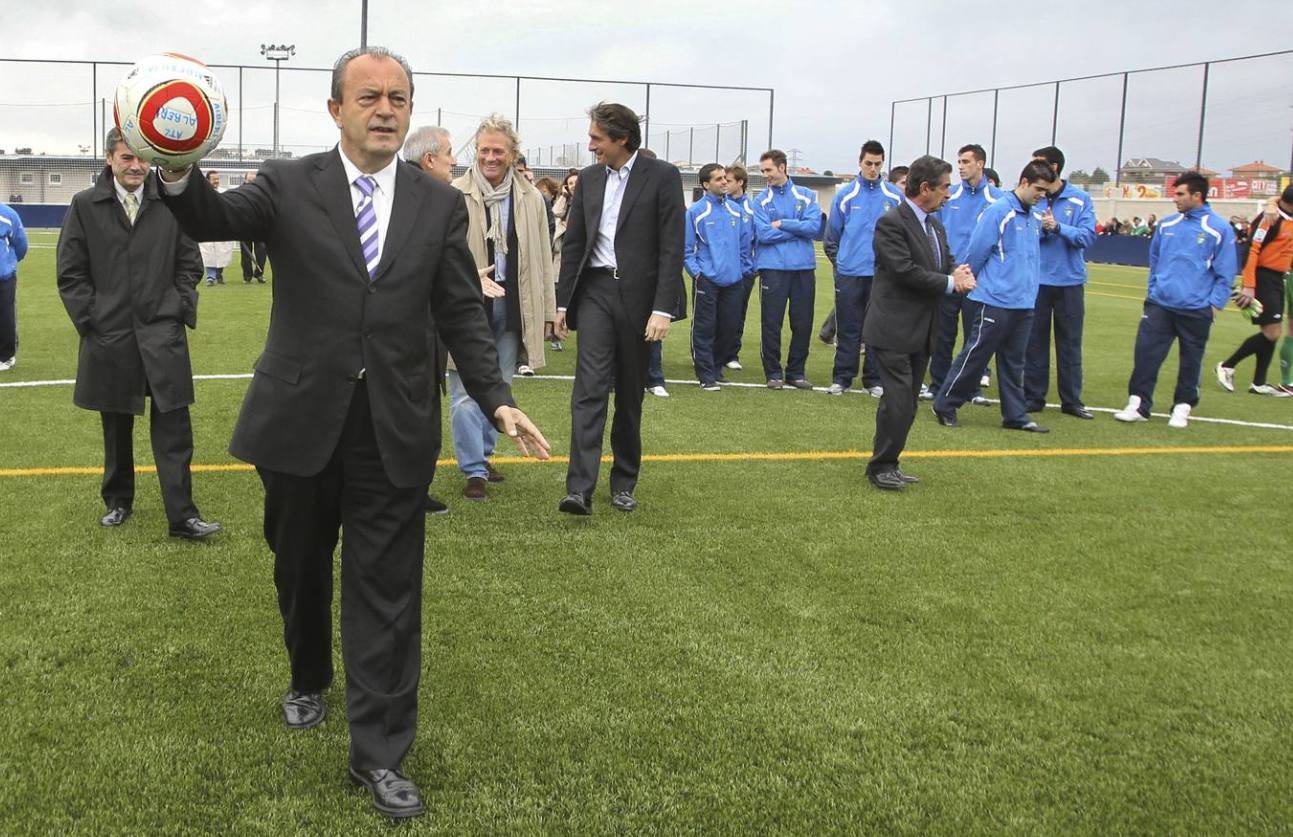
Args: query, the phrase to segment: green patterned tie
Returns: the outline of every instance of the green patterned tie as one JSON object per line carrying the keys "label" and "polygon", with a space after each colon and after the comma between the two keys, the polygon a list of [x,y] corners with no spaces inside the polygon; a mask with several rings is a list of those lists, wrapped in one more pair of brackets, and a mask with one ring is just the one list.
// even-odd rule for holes
{"label": "green patterned tie", "polygon": [[133,227],[138,211],[139,205],[137,195],[133,192],[128,192],[125,198],[125,207],[126,213],[131,224]]}

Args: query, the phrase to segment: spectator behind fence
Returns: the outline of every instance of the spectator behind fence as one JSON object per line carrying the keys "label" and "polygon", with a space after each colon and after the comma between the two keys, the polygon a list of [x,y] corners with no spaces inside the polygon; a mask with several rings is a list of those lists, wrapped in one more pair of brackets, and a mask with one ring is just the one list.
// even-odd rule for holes
{"label": "spectator behind fence", "polygon": [[[239,243],[240,259],[244,284],[249,284],[254,280],[262,284],[265,283],[264,274],[264,269],[267,259],[266,246],[264,242],[256,242],[244,241]],[[253,182],[256,176],[256,171],[248,171],[244,177],[244,184]]]}
{"label": "spectator behind fence", "polygon": [[[218,284],[224,284],[223,270],[232,262],[235,242],[228,241],[202,242],[199,247],[206,277],[206,283],[208,287]],[[209,171],[206,176],[208,181],[216,190],[220,191],[221,178],[219,172]]]}
{"label": "spectator behind fence", "polygon": [[17,333],[16,310],[17,264],[26,256],[28,249],[28,238],[21,220],[16,211],[6,204],[0,203],[0,372],[11,370],[16,365]]}

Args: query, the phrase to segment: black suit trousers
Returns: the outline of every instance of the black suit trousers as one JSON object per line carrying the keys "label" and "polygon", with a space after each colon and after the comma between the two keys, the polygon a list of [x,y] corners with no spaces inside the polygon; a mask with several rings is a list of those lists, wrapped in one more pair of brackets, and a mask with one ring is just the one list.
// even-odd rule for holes
{"label": "black suit trousers", "polygon": [[602,271],[590,270],[580,278],[581,294],[576,301],[578,330],[576,371],[571,400],[572,427],[570,461],[567,478],[567,492],[591,496],[598,480],[609,395],[613,385],[615,396],[615,409],[611,433],[613,463],[610,480],[612,492],[633,490],[637,482],[641,460],[641,416],[648,361],[648,344],[630,316],[617,280]]}
{"label": "black suit trousers", "polygon": [[873,353],[884,392],[876,416],[876,430],[872,456],[867,467],[867,473],[881,473],[898,469],[900,456],[904,448],[917,411],[919,388],[924,378],[929,359],[928,352],[908,353],[868,347],[868,355]]}
{"label": "black suit trousers", "polygon": [[265,490],[264,535],[275,556],[274,573],[294,691],[323,692],[332,681],[332,632],[333,552],[341,535],[341,643],[346,676],[347,712],[351,737],[350,762],[357,769],[397,768],[413,742],[417,720],[417,693],[420,671],[421,602],[424,547],[424,501],[427,485],[405,488],[394,486],[385,473],[377,446],[366,384],[357,384],[338,445],[322,472],[306,478],[257,467]]}
{"label": "black suit trousers", "polygon": [[[192,500],[191,463],[193,451],[193,440],[190,413],[187,405],[164,413],[158,409],[150,397],[150,439],[159,480],[164,508],[169,524],[178,524],[199,514]],[[104,474],[101,493],[106,508],[132,508],[135,491],[135,473],[133,451],[133,434],[134,414],[128,413],[101,412],[101,418],[104,436]]]}

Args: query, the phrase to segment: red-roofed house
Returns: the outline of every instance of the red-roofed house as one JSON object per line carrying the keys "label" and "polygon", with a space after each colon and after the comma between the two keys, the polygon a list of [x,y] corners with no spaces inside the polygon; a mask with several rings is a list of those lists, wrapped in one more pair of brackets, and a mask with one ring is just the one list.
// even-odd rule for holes
{"label": "red-roofed house", "polygon": [[1258,161],[1231,168],[1232,176],[1237,179],[1253,179],[1276,180],[1283,171],[1280,167],[1267,164],[1262,161]]}

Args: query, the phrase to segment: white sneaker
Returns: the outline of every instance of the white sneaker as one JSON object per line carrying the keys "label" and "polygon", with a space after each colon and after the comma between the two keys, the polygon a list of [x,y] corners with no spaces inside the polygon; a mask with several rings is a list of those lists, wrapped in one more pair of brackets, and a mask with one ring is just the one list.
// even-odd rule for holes
{"label": "white sneaker", "polygon": [[827,391],[829,395],[836,396],[842,396],[847,389],[844,385],[837,383],[832,383]]}
{"label": "white sneaker", "polygon": [[1256,394],[1279,398],[1289,397],[1293,394],[1280,387],[1277,387],[1266,384],[1261,385],[1251,384],[1248,390],[1249,394]]}
{"label": "white sneaker", "polygon": [[972,397],[971,404],[978,406],[991,406],[991,401],[982,395]]}
{"label": "white sneaker", "polygon": [[734,370],[740,370],[743,368],[738,360],[730,360],[725,365],[726,368]]}
{"label": "white sneaker", "polygon": [[1174,428],[1185,428],[1188,424],[1188,419],[1191,412],[1191,407],[1189,404],[1182,403],[1174,405],[1168,422],[1168,426]]}
{"label": "white sneaker", "polygon": [[930,401],[934,399],[936,394],[933,390],[930,389],[928,385],[922,383],[918,396],[919,400],[924,401]]}
{"label": "white sneaker", "polygon": [[1146,417],[1140,413],[1139,409],[1141,402],[1140,397],[1132,395],[1123,410],[1115,412],[1113,416],[1116,420],[1124,422],[1132,422],[1147,421]]}
{"label": "white sneaker", "polygon": [[882,386],[874,386],[867,389],[869,395],[875,398],[880,398],[884,395],[884,390]]}
{"label": "white sneaker", "polygon": [[661,385],[646,388],[646,392],[661,398],[666,398],[670,396],[670,394],[665,387]]}
{"label": "white sneaker", "polygon": [[980,385],[982,387],[991,387],[991,378],[990,374],[985,374],[981,376]]}
{"label": "white sneaker", "polygon": [[1226,367],[1219,363],[1215,367],[1216,377],[1222,388],[1230,392],[1234,392],[1234,386],[1233,382],[1234,376],[1234,370]]}
{"label": "white sneaker", "polygon": [[7,371],[13,368],[16,364],[16,357],[12,357],[6,360],[0,361],[0,371]]}
{"label": "white sneaker", "polygon": [[516,370],[517,374],[524,376],[534,376],[535,372],[533,368],[525,364],[520,364]]}

